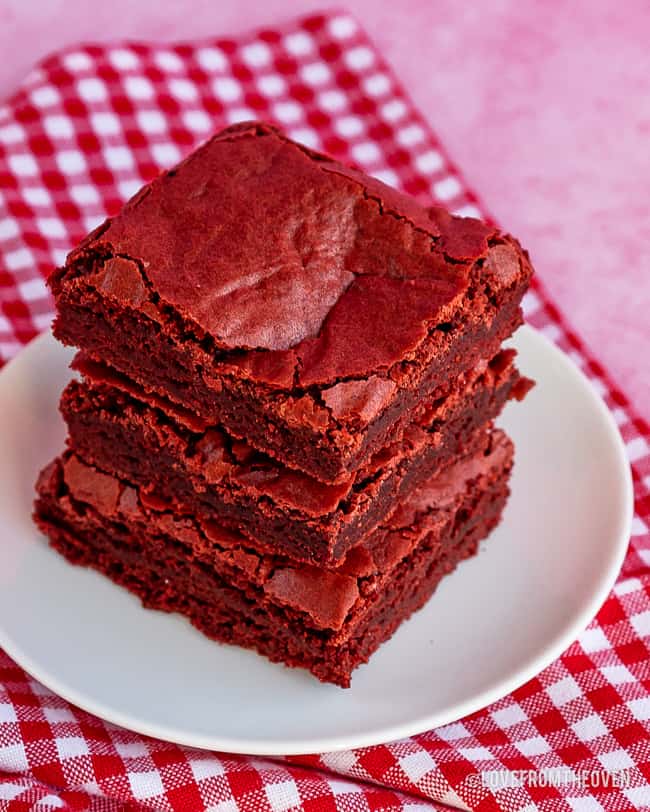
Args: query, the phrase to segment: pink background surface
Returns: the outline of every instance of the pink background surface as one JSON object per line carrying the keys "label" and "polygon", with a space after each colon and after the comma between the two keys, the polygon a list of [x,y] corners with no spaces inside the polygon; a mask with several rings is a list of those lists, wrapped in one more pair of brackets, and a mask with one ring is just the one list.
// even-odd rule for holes
{"label": "pink background surface", "polygon": [[[548,0],[487,0],[477,3],[442,0],[397,3],[393,0],[349,0],[337,3],[360,19],[491,213],[529,248],[539,273],[562,310],[646,419],[650,419],[650,52],[650,14],[646,0],[577,0],[570,4]],[[233,34],[326,7],[322,0],[293,3],[288,0],[239,0],[219,3],[214,0],[178,0],[90,2],[83,0],[0,0],[0,98],[9,95],[34,62],[51,50],[76,41],[126,38],[173,40]]]}

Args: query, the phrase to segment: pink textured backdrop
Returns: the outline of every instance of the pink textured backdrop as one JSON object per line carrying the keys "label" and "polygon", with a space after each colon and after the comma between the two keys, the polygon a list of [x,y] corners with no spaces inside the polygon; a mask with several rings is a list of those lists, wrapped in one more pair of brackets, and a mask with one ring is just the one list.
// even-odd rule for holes
{"label": "pink textured backdrop", "polygon": [[[554,0],[484,0],[480,3],[460,3],[456,0],[349,0],[339,3],[360,19],[491,212],[529,248],[540,274],[559,305],[647,420],[650,415],[650,28],[647,0],[577,0],[570,4]],[[178,0],[89,2],[85,0],[0,0],[0,97],[8,95],[34,62],[48,52],[73,41],[130,38],[164,40],[228,35],[325,7],[323,0],[231,0]]]}

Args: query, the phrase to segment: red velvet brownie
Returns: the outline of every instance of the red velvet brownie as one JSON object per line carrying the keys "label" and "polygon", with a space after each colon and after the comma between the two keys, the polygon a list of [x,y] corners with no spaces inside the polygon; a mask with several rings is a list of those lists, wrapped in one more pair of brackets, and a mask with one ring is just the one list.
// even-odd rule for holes
{"label": "red velvet brownie", "polygon": [[514,352],[500,345],[521,322],[520,301],[532,273],[528,258],[515,239],[477,220],[455,217],[439,208],[426,209],[375,180],[293,142],[272,126],[249,122],[226,129],[138,193],[119,214],[92,232],[49,279],[58,307],[55,335],[80,349],[74,364],[83,377],[66,388],[60,406],[69,427],[68,449],[39,478],[35,518],[53,546],[74,562],[94,567],[139,594],[146,606],[183,613],[209,637],[255,649],[275,661],[307,668],[321,680],[346,686],[352,673],[431,594],[441,577],[471,553],[499,520],[508,492],[513,444],[491,424],[508,398],[522,398],[531,384],[514,367]]}
{"label": "red velvet brownie", "polygon": [[413,492],[387,520],[348,553],[336,568],[297,565],[268,546],[190,514],[178,513],[176,505],[166,504],[120,479],[85,464],[70,450],[48,467],[39,478],[36,520],[54,546],[72,562],[94,567],[139,595],[146,606],[185,614],[202,632],[218,640],[252,648],[274,661],[308,669],[322,681],[348,686],[352,670],[367,659],[403,620],[427,601],[442,576],[453,570],[459,561],[474,553],[480,540],[498,523],[508,493],[507,480],[512,461],[512,444],[502,432],[485,434],[483,445]]}
{"label": "red velvet brownie", "polygon": [[172,419],[168,403],[166,411],[151,405],[137,388],[104,368],[93,367],[94,378],[87,382],[72,381],[62,396],[61,409],[69,428],[69,444],[78,456],[106,471],[113,472],[169,502],[179,504],[197,516],[222,523],[295,558],[317,564],[336,562],[394,509],[401,497],[479,442],[486,426],[497,416],[506,400],[525,391],[528,382],[520,376],[513,363],[514,350],[500,352],[490,363],[462,376],[451,394],[422,408],[419,421],[407,427],[402,436],[376,453],[366,465],[339,485],[324,484],[301,472],[289,469],[240,441],[234,440],[218,426],[200,430],[182,413]]}
{"label": "red velvet brownie", "polygon": [[280,461],[326,483],[344,482],[412,420],[421,400],[442,395],[462,373],[497,354],[501,343],[521,322],[520,302],[532,272],[527,256],[515,239],[477,220],[455,217],[440,208],[426,209],[379,182],[293,142],[269,125],[247,122],[226,129],[137,194],[120,213],[91,233],[50,278],[59,313],[54,330],[59,339],[116,368],[148,391],[162,395]]}

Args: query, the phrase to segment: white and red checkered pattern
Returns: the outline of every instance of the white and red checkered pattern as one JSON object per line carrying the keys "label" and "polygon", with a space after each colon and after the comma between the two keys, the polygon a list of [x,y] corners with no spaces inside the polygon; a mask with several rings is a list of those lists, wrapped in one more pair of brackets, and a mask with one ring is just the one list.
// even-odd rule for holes
{"label": "white and red checkered pattern", "polygon": [[[553,665],[508,697],[459,722],[399,742],[347,752],[273,760],[201,752],[149,739],[106,723],[74,707],[34,681],[0,650],[0,810],[204,810],[343,811],[445,809],[594,812],[650,808],[650,433],[552,305],[537,281],[526,301],[527,319],[568,353],[587,374],[614,414],[626,443],[634,474],[636,508],[630,548],[617,585],[591,626]],[[133,43],[71,48],[44,61],[0,111],[0,355],[5,361],[51,322],[52,304],[42,279],[78,240],[162,168],[172,164],[224,124],[251,118],[275,120],[294,138],[350,162],[425,201],[436,199],[460,214],[480,214],[479,203],[357,23],[345,13],[331,13],[237,39],[168,46]],[[587,790],[570,784],[554,788],[520,787],[490,790],[477,780],[480,771],[561,768],[580,770],[629,770],[629,787]]]}

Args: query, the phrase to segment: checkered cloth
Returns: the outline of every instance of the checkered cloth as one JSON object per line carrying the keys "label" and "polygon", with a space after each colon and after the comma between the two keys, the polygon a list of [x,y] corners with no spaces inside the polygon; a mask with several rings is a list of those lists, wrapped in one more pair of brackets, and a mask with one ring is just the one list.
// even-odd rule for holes
{"label": "checkered cloth", "polygon": [[[74,707],[37,683],[0,651],[0,810],[263,810],[410,810],[427,809],[608,811],[650,809],[650,433],[552,305],[537,281],[525,302],[528,321],[553,340],[584,370],[613,412],[625,440],[634,474],[636,508],[630,548],[618,583],[594,622],[556,662],[513,694],[464,720],[399,742],[347,752],[274,760],[202,752],[157,741],[120,729]],[[53,306],[42,279],[77,241],[157,173],[193,149],[213,131],[238,120],[256,118],[278,121],[292,137],[362,168],[424,201],[438,200],[459,214],[480,215],[480,206],[447,155],[356,22],[345,14],[314,16],[278,30],[261,30],[243,38],[172,46],[131,43],[71,48],[44,61],[0,111],[0,353],[5,361],[50,323]],[[522,786],[492,790],[477,780],[481,771],[562,768],[591,771],[628,769],[629,786],[621,789]]]}

